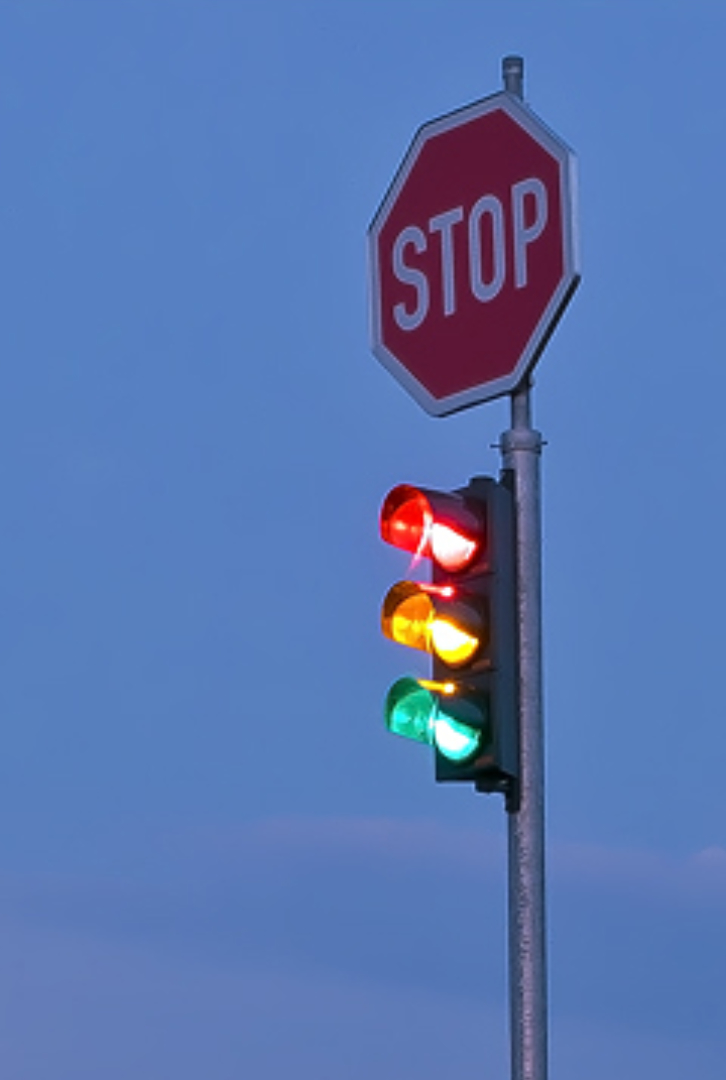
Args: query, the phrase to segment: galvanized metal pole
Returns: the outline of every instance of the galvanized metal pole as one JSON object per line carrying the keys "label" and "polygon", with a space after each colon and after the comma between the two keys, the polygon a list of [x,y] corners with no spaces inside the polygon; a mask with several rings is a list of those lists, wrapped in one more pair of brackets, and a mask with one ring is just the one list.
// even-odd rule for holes
{"label": "galvanized metal pole", "polygon": [[[521,760],[519,791],[508,807],[509,867],[509,973],[512,1080],[547,1080],[547,985],[546,962],[544,827],[544,760],[542,672],[540,459],[543,437],[531,427],[530,388],[527,384],[511,395],[511,428],[501,436],[503,467],[513,473],[517,548]],[[504,90],[523,98],[523,59],[511,55],[502,61]]]}

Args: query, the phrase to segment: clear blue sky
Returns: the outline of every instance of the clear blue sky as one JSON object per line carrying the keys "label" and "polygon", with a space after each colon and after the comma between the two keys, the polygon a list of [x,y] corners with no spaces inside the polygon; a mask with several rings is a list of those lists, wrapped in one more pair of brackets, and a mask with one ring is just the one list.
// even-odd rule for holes
{"label": "clear blue sky", "polygon": [[368,352],[365,230],[418,124],[498,89],[502,55],[523,53],[529,103],[579,153],[584,282],[537,370],[536,423],[543,430],[552,1072],[559,1080],[723,1079],[726,1047],[726,718],[723,686],[726,534],[723,400],[726,389],[724,12],[709,2],[641,3],[164,0],[5,0],[0,11],[0,489],[2,493],[0,845],[0,1071],[11,1080],[283,1080],[393,1080],[507,1076],[502,802],[434,784],[428,751],[385,734],[380,709],[387,687],[412,661],[378,633],[380,599],[403,565],[377,538],[380,499],[399,480],[451,488],[500,465],[493,445],[509,420],[501,400],[442,421],[427,417]]}

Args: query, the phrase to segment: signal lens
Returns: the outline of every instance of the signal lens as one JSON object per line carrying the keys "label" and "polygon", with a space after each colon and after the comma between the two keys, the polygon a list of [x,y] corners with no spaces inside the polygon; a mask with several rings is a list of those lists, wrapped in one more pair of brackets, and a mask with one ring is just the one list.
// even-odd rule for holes
{"label": "signal lens", "polygon": [[436,653],[445,663],[456,666],[468,662],[480,648],[483,629],[480,614],[464,602],[456,602],[450,594],[443,597],[436,595],[442,592],[425,584],[405,581],[396,584],[389,591],[384,601],[381,622],[383,633],[392,640],[423,651]]}
{"label": "signal lens", "polygon": [[434,741],[441,754],[450,760],[459,762],[465,761],[474,755],[479,747],[481,733],[469,727],[442,713],[436,719],[434,725]]}
{"label": "signal lens", "polygon": [[478,548],[477,542],[471,538],[446,525],[433,521],[430,528],[427,553],[445,570],[454,571],[464,568],[471,562]]}
{"label": "signal lens", "polygon": [[470,758],[479,750],[483,731],[450,714],[454,707],[463,712],[473,720],[482,720],[479,712],[471,707],[466,711],[466,703],[458,702],[447,711],[441,707],[438,694],[450,695],[456,689],[450,684],[433,683],[405,676],[395,682],[389,691],[385,707],[385,720],[387,728],[393,733],[429,745],[435,745],[441,754],[450,760],[460,762]]}
{"label": "signal lens", "polygon": [[488,717],[477,702],[465,696],[457,696],[443,701],[437,712],[434,734],[434,742],[441,755],[455,762],[465,762],[476,754],[480,749],[488,730]]}
{"label": "signal lens", "polygon": [[480,547],[482,531],[481,523],[459,496],[446,493],[427,493],[409,485],[400,485],[387,494],[381,512],[380,527],[382,539],[390,544],[413,554],[415,559],[431,558],[444,569],[453,572],[463,569],[473,561]]}
{"label": "signal lens", "polygon": [[428,500],[418,489],[408,485],[399,485],[390,492],[385,501],[381,513],[381,535],[384,540],[392,545],[420,556],[424,554],[428,533],[433,522],[433,515]]}
{"label": "signal lens", "polygon": [[430,625],[430,634],[434,652],[446,663],[455,666],[465,663],[476,653],[480,644],[479,638],[469,634],[456,624],[444,618],[435,618]]}
{"label": "signal lens", "polygon": [[390,589],[385,599],[382,614],[382,630],[385,635],[395,641],[423,651],[431,651],[430,635],[430,627],[435,617],[435,609],[431,599],[418,584],[411,582],[399,582]]}
{"label": "signal lens", "polygon": [[430,745],[434,744],[434,723],[437,707],[437,700],[434,694],[423,686],[415,678],[405,677],[393,684],[387,696],[385,707],[385,721],[387,727],[392,733]]}

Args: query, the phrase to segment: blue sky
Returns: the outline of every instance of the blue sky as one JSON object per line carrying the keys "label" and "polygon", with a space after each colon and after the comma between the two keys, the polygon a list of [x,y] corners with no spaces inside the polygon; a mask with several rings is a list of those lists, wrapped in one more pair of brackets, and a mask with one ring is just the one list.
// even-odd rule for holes
{"label": "blue sky", "polygon": [[552,1072],[562,1080],[722,1078],[726,1044],[726,714],[723,697],[726,522],[724,465],[726,168],[722,60],[726,21],[717,4],[347,0],[343,3],[222,0],[6,0],[0,11],[0,281],[0,485],[3,509],[0,803],[0,1066],[12,1080],[219,1080],[296,1075],[314,1080],[433,1080],[460,1070],[507,1076],[504,816],[500,800],[434,784],[428,751],[385,734],[380,707],[390,682],[416,665],[378,632],[380,600],[405,563],[377,539],[377,511],[386,490],[401,481],[451,488],[500,466],[493,445],[509,422],[504,400],[438,421],[425,415],[368,351],[365,229],[419,124],[498,89],[502,55],[524,54],[528,102],[579,154],[583,283],[537,370],[534,419],[544,434],[545,629]]}

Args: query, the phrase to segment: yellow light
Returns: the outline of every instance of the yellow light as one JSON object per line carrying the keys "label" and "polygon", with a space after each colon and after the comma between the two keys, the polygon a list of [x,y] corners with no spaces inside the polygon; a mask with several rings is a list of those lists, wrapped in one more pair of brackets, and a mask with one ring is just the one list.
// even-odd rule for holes
{"label": "yellow light", "polygon": [[382,611],[382,630],[385,635],[395,641],[418,650],[436,654],[445,663],[455,666],[465,664],[473,658],[482,645],[482,635],[485,631],[479,612],[466,604],[455,601],[448,591],[450,587],[403,581],[393,586],[385,598]]}
{"label": "yellow light", "polygon": [[430,628],[434,615],[433,605],[429,597],[419,590],[406,596],[403,589],[399,590],[406,598],[393,597],[391,601],[392,611],[389,616],[390,636],[397,642],[425,651],[430,651]]}
{"label": "yellow light", "polygon": [[447,663],[456,665],[464,663],[474,655],[479,647],[480,643],[478,638],[469,634],[454,623],[442,618],[435,618],[430,625],[430,632],[434,650],[439,657]]}

